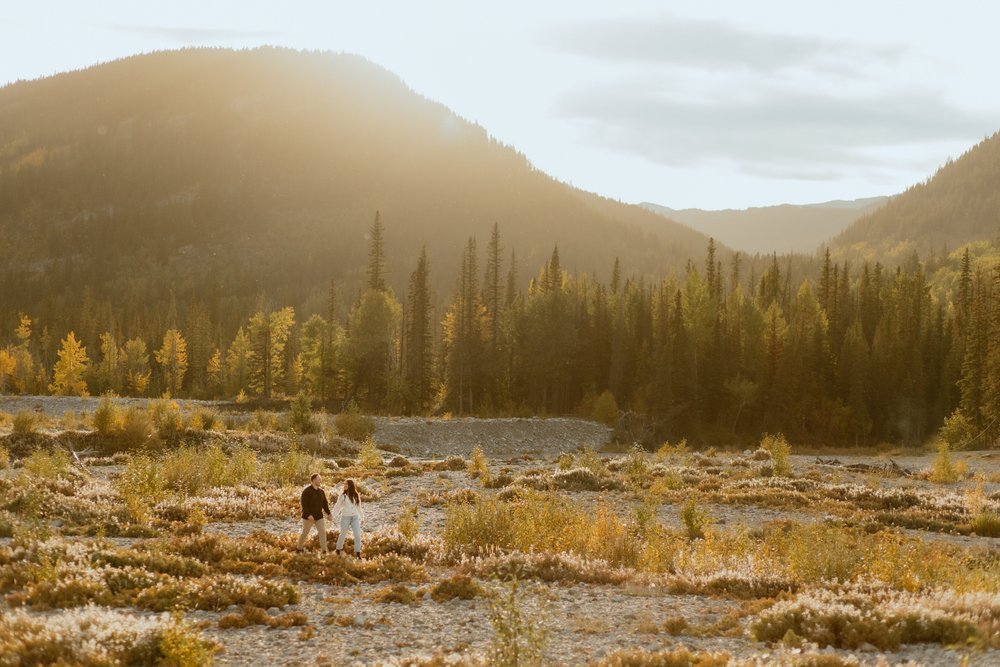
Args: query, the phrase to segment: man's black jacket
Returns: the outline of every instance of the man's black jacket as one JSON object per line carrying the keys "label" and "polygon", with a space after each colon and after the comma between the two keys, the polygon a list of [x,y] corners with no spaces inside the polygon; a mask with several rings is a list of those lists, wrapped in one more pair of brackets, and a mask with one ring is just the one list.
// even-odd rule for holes
{"label": "man's black jacket", "polygon": [[329,515],[330,509],[326,495],[322,488],[316,488],[311,484],[303,490],[301,497],[302,519],[314,519],[318,520],[324,518],[324,512]]}

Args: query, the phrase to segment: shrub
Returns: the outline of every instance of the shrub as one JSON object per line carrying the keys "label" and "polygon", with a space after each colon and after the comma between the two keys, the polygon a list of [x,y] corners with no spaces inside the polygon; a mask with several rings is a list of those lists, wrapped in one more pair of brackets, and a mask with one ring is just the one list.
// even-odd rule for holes
{"label": "shrub", "polygon": [[680,512],[680,519],[685,528],[688,538],[692,540],[697,539],[701,539],[705,537],[705,528],[709,525],[710,521],[708,515],[699,508],[694,498],[689,498],[682,506]]}
{"label": "shrub", "polygon": [[649,472],[649,463],[646,455],[646,451],[639,445],[635,444],[629,451],[622,470],[633,482],[637,482],[646,476]]}
{"label": "shrub", "polygon": [[114,400],[115,396],[113,393],[107,393],[102,396],[92,416],[92,423],[98,434],[107,437],[114,435],[118,428],[121,416],[120,411]]}
{"label": "shrub", "polygon": [[161,473],[167,487],[172,490],[189,494],[196,494],[207,485],[207,475],[208,471],[201,451],[193,447],[183,446],[164,455],[160,464]]}
{"label": "shrub", "polygon": [[318,469],[319,465],[314,456],[298,449],[297,445],[293,441],[283,453],[271,457],[262,467],[261,473],[264,480],[275,484],[284,485],[294,484],[309,479],[310,474]]}
{"label": "shrub", "polygon": [[183,433],[184,427],[179,405],[174,401],[167,399],[160,399],[150,403],[149,408],[152,419],[159,436],[170,441],[177,439]]}
{"label": "shrub", "polygon": [[675,457],[679,459],[683,459],[688,455],[689,451],[686,439],[683,439],[673,446],[669,441],[664,443],[655,453],[655,457],[657,461],[663,463],[670,459]]}
{"label": "shrub", "polygon": [[415,593],[411,589],[404,585],[400,584],[396,584],[381,589],[375,592],[373,596],[374,601],[382,603],[396,603],[410,605],[414,605],[418,604],[418,599]]}
{"label": "shrub", "polygon": [[461,456],[455,455],[450,455],[445,459],[435,464],[435,470],[440,470],[459,471],[465,469],[467,465],[465,461]]}
{"label": "shrub", "polygon": [[5,447],[0,446],[0,470],[5,470],[10,468],[11,463],[9,450]]}
{"label": "shrub", "polygon": [[221,418],[218,412],[210,408],[202,407],[193,412],[190,418],[190,425],[194,430],[213,431],[218,430],[224,426]]}
{"label": "shrub", "polygon": [[976,514],[971,523],[971,530],[977,535],[983,537],[1000,537],[1000,514],[987,510],[983,510]]}
{"label": "shrub", "polygon": [[472,450],[467,467],[468,474],[473,478],[478,478],[484,486],[488,485],[492,477],[490,468],[489,461],[481,447],[477,446]]}
{"label": "shrub", "polygon": [[526,609],[519,582],[515,578],[502,593],[490,601],[489,616],[494,632],[489,651],[489,664],[498,667],[531,667],[545,664],[546,647],[548,639],[548,632],[540,616]]}
{"label": "shrub", "polygon": [[419,528],[418,506],[414,503],[407,503],[402,506],[397,524],[398,531],[408,540],[413,540],[417,535]]}
{"label": "shrub", "polygon": [[513,501],[504,501],[495,496],[479,497],[471,504],[450,504],[446,510],[444,536],[446,544],[458,547],[470,547],[475,552],[486,553],[510,549],[556,552],[571,552],[583,557],[601,559],[618,565],[634,565],[639,562],[644,546],[632,528],[619,518],[618,514],[604,502],[595,514],[559,494],[525,490]]}
{"label": "shrub", "polygon": [[202,638],[198,632],[177,613],[163,630],[159,645],[161,656],[157,664],[166,667],[207,667],[213,663],[213,657],[220,647],[212,641]]}
{"label": "shrub", "polygon": [[724,667],[730,663],[730,656],[723,652],[715,652],[691,651],[684,646],[675,648],[665,649],[657,651],[649,651],[642,649],[627,649],[619,650],[609,653],[601,659],[592,663],[589,667]]}
{"label": "shrub", "polygon": [[958,481],[959,477],[959,472],[956,467],[951,461],[949,443],[943,439],[939,441],[937,448],[937,454],[931,465],[928,475],[928,480],[934,483],[941,484],[952,484]]}
{"label": "shrub", "polygon": [[253,433],[262,432],[273,432],[278,430],[278,423],[277,416],[273,413],[267,412],[261,409],[257,409],[252,414],[245,424],[245,429],[249,432]]}
{"label": "shrub", "polygon": [[762,437],[760,448],[770,453],[771,457],[772,473],[774,476],[783,477],[791,475],[791,465],[790,461],[791,447],[783,435],[779,433],[774,435],[770,434],[766,434]]}
{"label": "shrub", "polygon": [[131,448],[137,448],[147,444],[155,444],[156,426],[151,412],[135,405],[127,407],[121,417],[118,434],[118,438],[122,445]]}
{"label": "shrub", "polygon": [[823,647],[856,649],[868,643],[881,650],[894,650],[902,644],[923,643],[953,644],[962,643],[980,636],[977,625],[994,626],[1000,618],[1000,606],[983,595],[938,594],[926,597],[909,594],[889,593],[875,594],[820,590],[789,600],[781,601],[760,613],[750,625],[751,634],[759,641],[779,641],[791,633]]}
{"label": "shrub", "polygon": [[938,434],[941,440],[945,441],[951,449],[958,450],[967,448],[974,443],[977,433],[976,429],[972,422],[968,419],[959,407],[946,418]]}
{"label": "shrub", "polygon": [[435,602],[442,603],[454,599],[460,599],[467,600],[486,596],[487,592],[484,588],[468,575],[462,574],[457,574],[438,582],[430,590],[431,597]]}
{"label": "shrub", "polygon": [[39,415],[31,411],[19,411],[12,417],[12,432],[16,434],[31,434],[36,433],[40,426],[41,422]]}
{"label": "shrub", "polygon": [[372,436],[375,431],[375,425],[373,420],[366,416],[360,414],[355,406],[352,404],[347,411],[339,414],[334,419],[334,425],[338,434],[346,438],[357,441],[362,441]]}
{"label": "shrub", "polygon": [[218,628],[223,629],[236,629],[248,627],[252,625],[262,625],[273,628],[284,628],[300,626],[305,626],[308,622],[308,617],[302,612],[298,611],[288,612],[278,615],[272,616],[266,610],[259,607],[249,605],[244,607],[239,614],[228,614],[221,617],[218,622]]}
{"label": "shrub", "polygon": [[130,456],[123,470],[115,481],[115,487],[125,504],[129,514],[134,522],[145,522],[151,515],[153,506],[162,499],[167,487],[167,483],[157,462],[149,454],[141,453]]}
{"label": "shrub", "polygon": [[69,455],[65,450],[59,448],[49,451],[38,449],[34,450],[23,462],[23,469],[35,477],[47,479],[56,479],[68,476],[71,468],[71,461]]}
{"label": "shrub", "polygon": [[311,434],[319,432],[320,428],[319,422],[314,416],[312,412],[312,402],[310,397],[304,392],[299,392],[290,404],[290,425],[298,434]]}
{"label": "shrub", "polygon": [[376,469],[382,467],[384,463],[381,455],[372,437],[369,435],[364,440],[359,452],[358,461],[361,466],[368,469]]}
{"label": "shrub", "polygon": [[610,426],[614,426],[618,419],[619,413],[619,409],[614,396],[610,390],[605,390],[595,399],[591,408],[589,416],[592,420],[600,422]]}
{"label": "shrub", "polygon": [[594,473],[591,468],[579,467],[568,470],[555,472],[548,478],[538,478],[538,483],[545,486],[551,486],[555,488],[570,491],[585,491],[622,490],[624,486],[619,480],[607,474],[603,475]]}
{"label": "shrub", "polygon": [[594,475],[601,476],[607,476],[609,471],[601,458],[594,449],[590,447],[586,447],[577,457],[576,465],[580,467],[586,468],[591,471]]}
{"label": "shrub", "polygon": [[204,639],[188,624],[178,617],[168,620],[161,617],[140,616],[90,606],[40,617],[20,610],[11,611],[0,617],[0,653],[3,657],[3,664],[57,664],[93,667],[116,664],[127,665],[160,665],[200,667],[211,664],[217,645]]}

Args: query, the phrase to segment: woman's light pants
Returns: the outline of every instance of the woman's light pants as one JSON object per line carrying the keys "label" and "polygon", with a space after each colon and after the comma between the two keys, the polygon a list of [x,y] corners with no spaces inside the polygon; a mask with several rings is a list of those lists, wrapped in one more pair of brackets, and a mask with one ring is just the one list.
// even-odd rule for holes
{"label": "woman's light pants", "polygon": [[361,531],[360,518],[357,516],[342,516],[340,520],[340,531],[336,547],[338,551],[343,549],[344,544],[347,532],[349,528],[353,531],[354,543],[354,551],[359,554],[361,550]]}

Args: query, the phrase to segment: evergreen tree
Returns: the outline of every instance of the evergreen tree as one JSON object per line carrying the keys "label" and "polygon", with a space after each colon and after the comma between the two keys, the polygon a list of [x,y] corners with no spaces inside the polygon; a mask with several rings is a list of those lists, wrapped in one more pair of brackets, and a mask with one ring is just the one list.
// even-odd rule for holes
{"label": "evergreen tree", "polygon": [[[411,273],[407,301],[407,312],[405,336],[404,377],[407,399],[407,409],[412,413],[425,413],[431,405],[435,394],[434,339],[432,316],[433,308],[429,279],[430,269],[425,246],[421,250],[416,269]],[[499,286],[496,293],[499,298]]]}
{"label": "evergreen tree", "polygon": [[384,229],[381,221],[380,212],[376,211],[374,222],[370,230],[367,281],[367,288],[372,290],[383,291],[387,289],[385,278],[385,255],[383,235]]}

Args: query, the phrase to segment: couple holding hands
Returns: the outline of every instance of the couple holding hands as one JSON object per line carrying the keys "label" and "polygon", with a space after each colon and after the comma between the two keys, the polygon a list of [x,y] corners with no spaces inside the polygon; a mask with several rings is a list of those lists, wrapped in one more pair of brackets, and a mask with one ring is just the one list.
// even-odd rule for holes
{"label": "couple holding hands", "polygon": [[321,475],[315,472],[311,477],[311,482],[301,493],[301,513],[303,524],[297,547],[299,551],[303,550],[306,541],[314,525],[318,530],[321,553],[328,553],[325,516],[332,520],[339,515],[340,529],[335,552],[339,555],[343,550],[345,540],[348,530],[352,530],[354,539],[354,556],[361,558],[361,525],[365,517],[357,487],[353,479],[346,479],[343,489],[331,511],[326,494],[321,485]]}

